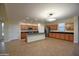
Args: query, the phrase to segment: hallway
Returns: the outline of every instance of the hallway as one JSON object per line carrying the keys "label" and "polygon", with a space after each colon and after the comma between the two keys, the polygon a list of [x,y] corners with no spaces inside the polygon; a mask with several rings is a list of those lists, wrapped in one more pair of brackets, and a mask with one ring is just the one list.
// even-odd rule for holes
{"label": "hallway", "polygon": [[44,40],[42,40],[30,43],[26,43],[20,40],[16,40],[6,43],[7,51],[9,54],[10,55],[15,56],[13,55],[18,56],[70,56],[79,55],[78,50],[79,52],[79,45],[75,44],[74,43],[62,40],[55,39],[51,38],[47,38]]}

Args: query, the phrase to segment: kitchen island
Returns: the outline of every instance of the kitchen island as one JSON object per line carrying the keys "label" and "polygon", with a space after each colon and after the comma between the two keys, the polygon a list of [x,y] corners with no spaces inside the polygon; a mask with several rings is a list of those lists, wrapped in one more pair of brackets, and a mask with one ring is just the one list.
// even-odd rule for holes
{"label": "kitchen island", "polygon": [[28,43],[40,40],[44,40],[45,38],[45,34],[43,33],[28,33],[27,36],[27,43]]}
{"label": "kitchen island", "polygon": [[36,41],[45,39],[45,33],[32,32],[31,33],[24,31],[22,31],[21,34],[21,40],[27,42],[27,43]]}

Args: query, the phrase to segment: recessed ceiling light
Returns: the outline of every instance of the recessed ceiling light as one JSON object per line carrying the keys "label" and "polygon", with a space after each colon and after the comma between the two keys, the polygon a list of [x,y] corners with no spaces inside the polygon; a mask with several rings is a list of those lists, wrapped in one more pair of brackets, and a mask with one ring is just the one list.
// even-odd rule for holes
{"label": "recessed ceiling light", "polygon": [[47,21],[51,21],[49,22],[54,21],[57,19],[47,19]]}

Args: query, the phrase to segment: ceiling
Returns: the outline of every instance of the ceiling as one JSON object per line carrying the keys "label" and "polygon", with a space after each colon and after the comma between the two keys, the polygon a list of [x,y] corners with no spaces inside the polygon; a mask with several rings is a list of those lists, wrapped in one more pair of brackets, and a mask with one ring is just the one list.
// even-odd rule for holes
{"label": "ceiling", "polygon": [[18,20],[34,21],[39,22],[47,22],[46,19],[48,19],[50,13],[53,13],[53,16],[50,18],[54,18],[58,20],[59,19],[65,19],[69,17],[76,16],[78,16],[79,14],[79,4],[75,3],[68,3],[70,4],[66,3],[15,3],[17,4],[12,3],[8,4],[6,2],[5,6],[6,6],[7,15],[9,19]]}

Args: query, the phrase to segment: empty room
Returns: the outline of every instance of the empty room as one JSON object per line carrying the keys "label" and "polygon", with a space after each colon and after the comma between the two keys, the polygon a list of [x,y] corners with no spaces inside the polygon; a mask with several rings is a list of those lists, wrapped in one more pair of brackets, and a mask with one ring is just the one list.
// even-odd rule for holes
{"label": "empty room", "polygon": [[0,3],[0,55],[7,56],[79,56],[79,52],[78,54],[79,48],[79,35],[78,37],[79,33],[79,4],[77,3]]}

